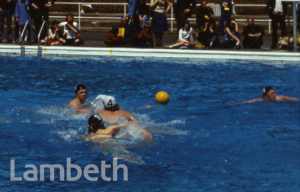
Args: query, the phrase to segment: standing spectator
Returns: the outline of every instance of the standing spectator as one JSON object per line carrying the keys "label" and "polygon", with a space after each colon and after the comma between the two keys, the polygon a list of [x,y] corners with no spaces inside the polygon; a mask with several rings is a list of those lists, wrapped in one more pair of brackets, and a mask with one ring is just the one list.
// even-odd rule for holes
{"label": "standing spectator", "polygon": [[224,30],[227,25],[228,25],[231,17],[232,11],[232,0],[220,0],[221,11],[221,15],[219,19],[219,35],[224,35]]}
{"label": "standing spectator", "polygon": [[18,0],[18,1],[15,8],[15,16],[16,22],[18,22],[19,29],[18,32],[19,33],[18,37],[21,38],[21,34],[26,23],[27,22],[28,22],[27,29],[26,27],[24,39],[19,39],[15,40],[18,42],[23,41],[28,42],[26,41],[30,41],[31,21],[31,17],[28,10],[29,8],[29,0]]}
{"label": "standing spectator", "polygon": [[231,49],[235,48],[239,49],[240,47],[241,40],[240,39],[238,23],[233,19],[230,19],[229,24],[226,26],[225,31],[225,40],[222,44],[223,49],[224,48],[229,48]]}
{"label": "standing spectator", "polygon": [[145,25],[149,18],[150,14],[150,10],[148,5],[146,5],[146,0],[139,0],[138,6],[139,18],[140,27],[143,29]]}
{"label": "standing spectator", "polygon": [[172,5],[172,3],[168,0],[151,0],[151,7],[153,11],[152,14],[152,30],[155,34],[155,43],[156,47],[161,47],[162,45],[163,33],[164,31],[168,31],[168,25],[166,15],[170,9]]}
{"label": "standing spectator", "polygon": [[14,10],[16,5],[16,1],[14,0],[0,0],[0,43],[2,43],[3,34],[4,26],[4,19],[6,19],[7,38],[7,43],[12,43],[12,36],[11,27],[12,17],[14,13]]}
{"label": "standing spectator", "polygon": [[206,22],[208,22],[212,20],[211,15],[215,14],[214,13],[212,9],[212,8],[207,6],[207,2],[206,0],[202,0],[201,2],[201,6],[197,9],[196,14],[196,22],[198,26],[202,26],[202,27],[204,26]]}
{"label": "standing spectator", "polygon": [[189,17],[191,16],[192,12],[192,11],[196,5],[196,1],[194,0],[177,0],[177,1],[174,5],[175,15],[177,27],[177,31],[178,31],[182,28]]}
{"label": "standing spectator", "polygon": [[[48,25],[49,17],[49,8],[54,4],[55,0],[52,0],[52,3],[50,4],[49,5],[47,0],[30,0],[30,13],[33,20],[34,26],[34,39],[36,43],[38,40],[38,34],[40,30],[43,20],[44,19]],[[45,36],[47,35],[47,31],[46,27],[44,31],[43,29],[43,32],[41,36],[41,39],[45,38]]]}
{"label": "standing spectator", "polygon": [[59,27],[63,27],[64,35],[66,38],[66,44],[69,45],[79,45],[80,41],[80,35],[78,27],[78,23],[76,22],[74,22],[74,18],[72,13],[68,13],[66,17],[66,21],[59,24]]}
{"label": "standing spectator", "polygon": [[255,24],[254,23],[254,18],[250,17],[247,21],[248,22],[248,26],[245,27],[243,31],[244,38],[243,43],[243,47],[247,49],[260,49],[263,43],[263,39],[262,39],[264,34],[264,30],[259,26]]}
{"label": "standing spectator", "polygon": [[275,49],[277,48],[278,38],[277,31],[278,27],[278,23],[280,23],[281,33],[281,37],[287,36],[286,35],[285,14],[285,13],[287,10],[287,4],[282,2],[282,0],[268,0],[267,3],[266,8],[269,13],[270,18],[272,21],[272,42],[271,49]]}

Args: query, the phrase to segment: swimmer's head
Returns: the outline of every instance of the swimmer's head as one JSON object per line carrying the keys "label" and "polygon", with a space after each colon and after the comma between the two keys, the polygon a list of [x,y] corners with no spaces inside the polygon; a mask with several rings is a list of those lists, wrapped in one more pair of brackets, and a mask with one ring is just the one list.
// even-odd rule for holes
{"label": "swimmer's head", "polygon": [[114,97],[113,96],[103,95],[98,95],[95,100],[101,100],[103,104],[105,110],[114,111],[115,111],[119,110],[119,106]]}
{"label": "swimmer's head", "polygon": [[276,99],[276,95],[274,89],[272,87],[268,86],[266,87],[264,87],[262,91],[262,97],[270,99]]}
{"label": "swimmer's head", "polygon": [[119,110],[119,106],[114,97],[110,96],[105,100],[103,101],[104,109],[107,110],[111,111],[115,111]]}
{"label": "swimmer's head", "polygon": [[81,104],[85,103],[87,96],[87,90],[85,86],[81,84],[77,84],[75,87],[74,92],[75,90],[75,97],[78,98],[81,103]]}
{"label": "swimmer's head", "polygon": [[88,134],[97,132],[98,129],[105,129],[104,123],[102,119],[98,114],[93,114],[95,115],[91,115],[88,120]]}

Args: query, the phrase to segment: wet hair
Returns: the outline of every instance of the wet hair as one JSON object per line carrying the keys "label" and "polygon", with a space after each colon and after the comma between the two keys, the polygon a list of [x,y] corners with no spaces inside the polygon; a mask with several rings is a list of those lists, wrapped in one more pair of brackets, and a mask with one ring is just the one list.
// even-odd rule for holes
{"label": "wet hair", "polygon": [[99,115],[95,114],[94,114],[90,116],[88,120],[88,134],[97,132],[98,129],[105,129],[104,124],[102,119]]}
{"label": "wet hair", "polygon": [[78,91],[83,89],[87,89],[86,88],[83,84],[77,84],[75,87],[74,92],[75,90],[75,94],[77,94]]}
{"label": "wet hair", "polygon": [[114,111],[112,112],[119,110],[120,110],[119,105],[117,104],[113,105],[115,106],[108,107],[104,107],[105,110]]}
{"label": "wet hair", "polygon": [[270,86],[266,86],[268,87],[264,87],[262,91],[262,96],[265,97],[269,91],[273,90],[274,89]]}

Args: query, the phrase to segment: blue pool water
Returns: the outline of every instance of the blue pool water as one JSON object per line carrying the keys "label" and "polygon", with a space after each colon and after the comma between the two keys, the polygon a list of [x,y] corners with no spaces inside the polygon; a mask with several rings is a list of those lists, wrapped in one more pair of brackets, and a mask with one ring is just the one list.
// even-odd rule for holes
{"label": "blue pool water", "polygon": [[[0,56],[0,63],[0,158],[0,191],[139,191],[229,191],[283,191],[300,192],[300,128],[299,119],[300,111],[299,102],[269,103],[257,103],[239,106],[232,106],[234,103],[259,97],[263,86],[270,85],[274,87],[277,93],[300,98],[300,88],[299,84],[300,70],[298,63],[264,61],[260,62],[248,61],[173,60],[167,59],[119,58],[104,57],[94,58],[55,57],[47,58],[8,56]],[[103,151],[100,146],[87,142],[82,139],[86,132],[88,115],[71,115],[66,108],[67,103],[74,97],[73,88],[76,83],[84,83],[88,89],[89,102],[99,94],[106,94],[115,96],[121,107],[127,110],[140,120],[141,126],[153,134],[155,144],[148,146],[139,146],[127,144],[124,148],[120,146]],[[66,157],[71,157],[72,162],[84,168],[88,164],[100,165],[101,160],[111,163],[113,157],[120,157],[119,163],[124,164],[128,167],[128,181],[122,181],[123,176],[119,175],[119,180],[108,182],[100,180],[94,183],[83,178],[75,182],[58,180],[59,174],[55,175],[56,180],[52,183],[47,175],[45,181],[10,181],[10,160],[15,158],[16,176],[22,176],[25,170],[25,164],[59,164],[66,165]],[[157,105],[154,101],[154,94],[160,90],[166,90],[170,95],[169,105]],[[148,110],[141,107],[146,105],[153,105]]]}

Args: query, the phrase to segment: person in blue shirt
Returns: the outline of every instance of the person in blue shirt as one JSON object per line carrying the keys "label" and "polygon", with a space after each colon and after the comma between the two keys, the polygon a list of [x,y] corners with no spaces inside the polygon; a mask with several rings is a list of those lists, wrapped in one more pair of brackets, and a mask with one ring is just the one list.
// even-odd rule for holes
{"label": "person in blue shirt", "polygon": [[[28,21],[28,25],[26,29],[25,34],[24,41],[30,41],[30,31],[31,21],[31,17],[28,10],[29,10],[29,0],[18,0],[18,1],[15,8],[15,13],[14,15],[16,19],[16,22],[18,22],[19,28],[18,30],[19,34],[19,38],[21,37],[21,33],[27,21]],[[20,42],[20,39],[17,39],[17,42]]]}
{"label": "person in blue shirt", "polygon": [[220,0],[221,12],[221,14],[219,20],[219,31],[218,29],[219,35],[224,35],[225,33],[225,28],[229,23],[231,17],[232,11],[232,0]]}
{"label": "person in blue shirt", "polygon": [[232,48],[240,49],[241,47],[241,38],[239,34],[239,29],[238,24],[234,19],[230,19],[229,24],[226,26],[225,31],[225,41],[222,43],[222,47],[225,48],[234,49]]}

